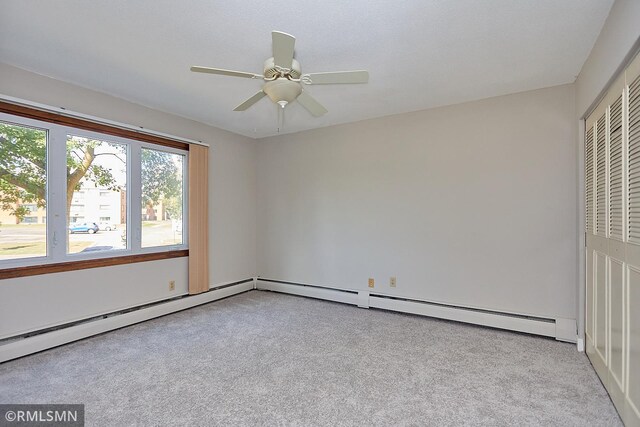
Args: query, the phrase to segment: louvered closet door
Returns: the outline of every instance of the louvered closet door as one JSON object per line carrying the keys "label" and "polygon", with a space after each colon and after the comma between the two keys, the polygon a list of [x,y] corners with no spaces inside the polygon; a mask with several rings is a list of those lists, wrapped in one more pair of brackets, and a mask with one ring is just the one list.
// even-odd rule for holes
{"label": "louvered closet door", "polygon": [[[608,344],[607,318],[608,314],[608,290],[609,260],[606,252],[601,249],[595,251],[594,310],[594,319],[595,323],[594,336],[595,354],[602,365],[607,366]],[[608,164],[607,129],[607,107],[601,113],[595,124],[596,158],[596,184],[595,188],[596,208],[596,235],[606,239],[608,233],[607,228],[607,168]]]}
{"label": "louvered closet door", "polygon": [[607,366],[608,344],[608,315],[607,306],[609,268],[610,264],[608,246],[608,193],[607,167],[610,162],[607,141],[607,119],[608,105],[601,105],[595,110],[587,121],[588,132],[585,136],[585,154],[589,157],[584,159],[587,166],[585,178],[589,179],[592,175],[592,182],[585,182],[586,193],[585,200],[592,205],[587,207],[587,213],[593,212],[593,229],[589,226],[586,231],[587,239],[587,245],[588,287],[586,291],[586,298],[588,305],[586,312],[587,328],[587,351],[594,365],[605,371]]}
{"label": "louvered closet door", "polygon": [[640,244],[640,121],[639,117],[640,113],[640,98],[638,94],[640,82],[637,78],[629,87],[629,128],[628,132],[629,150],[628,166],[629,180],[629,241]]}
{"label": "louvered closet door", "polygon": [[586,298],[585,325],[587,354],[626,424],[640,426],[640,56],[614,82],[602,101],[586,120],[584,153],[585,175]]}
{"label": "louvered closet door", "polygon": [[[608,212],[609,238],[617,243],[624,241],[624,157],[622,119],[622,107],[623,95],[621,92],[608,108],[607,136],[609,148],[609,177],[608,184],[609,208]],[[607,333],[609,352],[607,356],[612,385],[619,393],[623,393],[624,387],[623,369],[624,365],[623,345],[624,341],[623,329],[624,315],[623,296],[625,271],[624,260],[624,251],[617,253],[612,249],[616,247],[612,242],[609,253],[609,279],[607,301],[608,324]]]}
{"label": "louvered closet door", "polygon": [[635,420],[636,425],[640,425],[640,57],[634,61],[632,72],[628,74],[628,129],[627,139],[629,148],[629,241],[634,243],[629,245],[627,260],[630,272],[627,284],[625,303],[627,311],[625,325],[626,346],[624,351],[626,356],[627,366],[627,389],[625,395],[626,401],[624,419],[627,424],[632,425],[631,420]]}
{"label": "louvered closet door", "polygon": [[623,242],[623,212],[624,178],[623,174],[624,158],[622,139],[622,93],[609,108],[609,124],[608,128],[609,142],[609,237]]}
{"label": "louvered closet door", "polygon": [[606,112],[596,122],[596,186],[596,234],[603,237],[607,237],[607,162],[608,158],[607,154],[606,137]]}
{"label": "louvered closet door", "polygon": [[[586,235],[593,235],[595,232],[595,200],[594,196],[595,192],[594,170],[595,168],[594,145],[594,126],[589,126],[586,132],[585,141],[585,211]],[[586,290],[586,307],[585,332],[589,340],[593,341],[594,316],[593,312],[594,300],[594,251],[588,246],[586,256],[586,279],[587,283]]]}

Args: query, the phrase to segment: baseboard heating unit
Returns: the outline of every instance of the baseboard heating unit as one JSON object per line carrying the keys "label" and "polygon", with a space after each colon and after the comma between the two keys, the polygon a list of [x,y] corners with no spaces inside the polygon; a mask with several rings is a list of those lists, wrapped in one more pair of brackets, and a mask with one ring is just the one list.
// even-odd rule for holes
{"label": "baseboard heating unit", "polygon": [[348,290],[262,278],[258,278],[256,282],[256,289],[290,294],[338,302],[357,306],[363,308],[374,308],[437,318],[538,335],[554,338],[561,341],[576,342],[577,334],[575,319],[551,318],[545,318],[473,308],[457,306],[433,302],[402,298],[373,292],[365,291]]}
{"label": "baseboard heating unit", "polygon": [[82,339],[180,311],[255,289],[255,280],[251,278],[235,282],[222,284],[212,287],[209,291],[195,295],[184,295],[170,299],[101,315],[54,327],[6,339],[0,340],[0,363]]}

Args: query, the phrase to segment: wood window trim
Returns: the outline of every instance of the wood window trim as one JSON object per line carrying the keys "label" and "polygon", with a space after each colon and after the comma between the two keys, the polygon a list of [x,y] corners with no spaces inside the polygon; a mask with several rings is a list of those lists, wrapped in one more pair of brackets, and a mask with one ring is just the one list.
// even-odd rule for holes
{"label": "wood window trim", "polygon": [[113,266],[136,263],[169,259],[189,256],[189,249],[177,250],[140,254],[128,255],[115,257],[99,258],[37,265],[0,269],[0,280],[14,278],[28,277],[30,276],[73,271],[79,270]]}
{"label": "wood window trim", "polygon": [[63,114],[41,110],[0,100],[0,112],[13,115],[76,128],[98,132],[105,134],[116,136],[182,150],[189,151],[190,144],[184,142],[149,134],[142,133],[132,130],[65,115]]}

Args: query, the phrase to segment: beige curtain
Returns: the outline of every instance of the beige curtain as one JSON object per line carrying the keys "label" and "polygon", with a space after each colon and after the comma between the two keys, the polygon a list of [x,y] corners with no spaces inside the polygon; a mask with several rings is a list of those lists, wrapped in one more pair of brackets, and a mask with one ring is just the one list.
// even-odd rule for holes
{"label": "beige curtain", "polygon": [[209,287],[208,252],[208,148],[204,146],[191,145],[189,149],[189,266],[189,294],[196,294],[207,291]]}

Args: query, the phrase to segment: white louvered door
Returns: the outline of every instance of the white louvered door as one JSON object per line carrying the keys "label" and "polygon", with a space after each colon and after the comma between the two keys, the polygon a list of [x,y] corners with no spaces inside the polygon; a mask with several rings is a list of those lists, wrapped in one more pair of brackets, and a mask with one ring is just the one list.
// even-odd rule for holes
{"label": "white louvered door", "polygon": [[[627,294],[628,310],[626,314],[627,336],[627,394],[628,401],[636,417],[636,424],[640,426],[640,246],[635,246],[640,244],[640,63],[637,57],[634,63],[636,67],[632,71],[633,77],[628,90],[628,141],[630,154],[629,159],[629,241],[635,243],[633,251],[629,251],[628,260],[634,267],[634,275],[628,282]],[[630,414],[625,419],[631,419],[632,415],[631,410],[627,410]]]}
{"label": "white louvered door", "polygon": [[608,160],[606,139],[606,112],[603,112],[601,116],[595,124],[596,146],[596,234],[603,237],[607,237],[607,166]]}
{"label": "white louvered door", "polygon": [[638,57],[614,83],[603,100],[586,121],[585,142],[585,204],[586,266],[586,321],[585,325],[587,354],[626,424],[640,427],[640,57]]}
{"label": "white louvered door", "polygon": [[609,108],[609,124],[608,128],[609,144],[609,237],[623,242],[623,200],[624,190],[623,173],[624,157],[622,141],[622,93]]}

